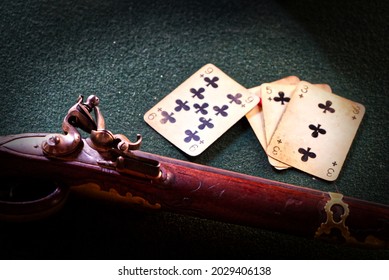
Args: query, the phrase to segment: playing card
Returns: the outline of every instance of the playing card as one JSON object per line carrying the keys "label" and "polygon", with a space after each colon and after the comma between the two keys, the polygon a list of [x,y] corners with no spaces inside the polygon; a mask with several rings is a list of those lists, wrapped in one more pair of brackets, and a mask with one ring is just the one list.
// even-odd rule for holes
{"label": "playing card", "polygon": [[[267,137],[265,131],[266,130],[264,117],[263,106],[263,100],[260,105],[253,108],[246,116],[246,117],[250,124],[257,138],[265,151],[266,151],[267,147]],[[297,76],[289,76],[268,84],[273,85],[283,85],[290,86],[294,85],[294,89],[300,80]],[[269,161],[271,165],[278,169],[283,169],[288,167],[288,166],[269,157]],[[260,86],[249,89],[249,91],[261,98],[262,98],[262,85]]]}
{"label": "playing card", "polygon": [[[246,114],[247,119],[249,122],[255,134],[263,148],[266,152],[267,144],[264,121],[263,110],[261,103],[257,106],[256,106]],[[282,84],[289,85],[296,84],[301,80],[295,76],[289,76],[282,79],[272,82],[272,84]],[[261,90],[261,86],[257,86],[248,90],[253,94],[254,94],[260,98],[262,98]]]}
{"label": "playing card", "polygon": [[265,124],[265,132],[268,145],[277,125],[287,106],[295,89],[296,89],[296,85],[270,84],[266,83],[261,86],[263,115]]}
{"label": "playing card", "polygon": [[[290,100],[293,93],[296,88],[296,85],[272,84],[263,84],[261,89],[262,95],[262,100],[263,114],[265,126],[265,132],[267,141],[266,145],[268,145],[281,117],[283,114]],[[289,168],[290,166],[276,160],[271,157],[268,158],[270,164],[279,170]]]}
{"label": "playing card", "polygon": [[[287,92],[287,99],[292,96],[297,84],[301,81],[297,76],[289,76],[282,79],[269,83],[263,84],[260,86],[249,89],[249,90],[261,98],[266,98],[266,95],[269,95],[268,99],[261,102],[259,106],[254,107],[246,116],[249,122],[264,150],[267,151],[268,139],[270,140],[286,106],[279,106],[274,111],[269,107],[276,105],[277,101],[268,106],[266,105],[271,103],[266,101],[273,100],[270,95],[282,92],[281,96]],[[290,166],[275,159],[269,156],[268,159],[270,164],[277,169],[280,170],[289,168]],[[332,92],[331,87],[327,84],[315,84],[315,86],[319,87],[329,92]],[[266,107],[267,115],[267,120],[271,119],[268,124],[265,120],[263,107]],[[262,92],[268,93],[262,96]],[[279,96],[275,98],[279,98]]]}
{"label": "playing card", "polygon": [[[293,84],[289,84],[285,82],[277,82],[269,84],[263,84],[261,87],[261,92],[264,92],[262,101],[264,125],[265,129],[266,139],[267,140],[266,145],[268,145],[273,134],[295,90],[297,85],[300,79]],[[290,166],[276,160],[271,157],[268,158],[270,164],[279,170],[286,169],[290,167]],[[315,84],[316,87],[319,87],[329,92],[333,92],[328,84]],[[285,78],[280,81],[286,81]]]}
{"label": "playing card", "polygon": [[249,111],[259,103],[259,97],[251,93],[211,63],[204,66],[158,103],[144,115],[144,120],[152,127],[172,143],[186,153],[192,156],[198,155],[208,147]]}
{"label": "playing card", "polygon": [[286,164],[304,171],[320,178],[331,181],[335,180],[338,176],[364,114],[365,110],[364,106],[331,93],[307,82],[300,82],[297,87],[278,125],[268,146],[267,151],[268,155]]}

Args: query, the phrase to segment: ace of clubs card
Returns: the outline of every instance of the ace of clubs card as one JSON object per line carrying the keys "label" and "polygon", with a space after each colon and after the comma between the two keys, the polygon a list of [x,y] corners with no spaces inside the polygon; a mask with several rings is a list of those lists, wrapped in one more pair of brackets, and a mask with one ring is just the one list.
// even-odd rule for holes
{"label": "ace of clubs card", "polygon": [[362,119],[365,112],[364,106],[331,93],[306,82],[300,82],[282,117],[270,142],[267,151],[268,155],[286,164],[304,171],[320,178],[331,181],[335,180],[338,176]]}
{"label": "ace of clubs card", "polygon": [[144,121],[172,143],[186,153],[192,156],[199,155],[255,106],[259,103],[259,97],[251,93],[215,66],[211,64],[207,64],[200,69],[147,112],[144,116]]}

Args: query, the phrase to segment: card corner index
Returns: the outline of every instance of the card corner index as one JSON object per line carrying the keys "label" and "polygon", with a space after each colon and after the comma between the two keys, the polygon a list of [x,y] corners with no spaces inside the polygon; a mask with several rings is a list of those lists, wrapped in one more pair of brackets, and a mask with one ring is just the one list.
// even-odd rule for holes
{"label": "card corner index", "polygon": [[197,71],[202,71],[203,69],[207,69],[205,70],[207,74],[208,71],[210,75],[211,71],[212,73],[214,69],[217,69],[219,71],[224,72],[214,64],[212,63],[208,63],[204,65]]}
{"label": "card corner index", "polygon": [[366,106],[358,102],[354,102],[354,104],[359,111],[362,117],[363,117],[366,112]]}
{"label": "card corner index", "polygon": [[150,123],[148,122],[151,121],[155,118],[156,114],[157,113],[152,113],[151,110],[149,110],[143,115],[143,119],[146,123]]}
{"label": "card corner index", "polygon": [[332,177],[325,177],[321,178],[324,179],[324,180],[332,182],[337,180],[339,176],[339,173],[337,173]]}
{"label": "card corner index", "polygon": [[267,83],[263,83],[260,85],[261,89],[266,87],[267,86],[272,86],[272,83],[265,82]]}
{"label": "card corner index", "polygon": [[198,149],[190,150],[192,149],[186,150],[182,149],[184,152],[190,156],[194,157],[198,156],[206,150],[204,149]]}

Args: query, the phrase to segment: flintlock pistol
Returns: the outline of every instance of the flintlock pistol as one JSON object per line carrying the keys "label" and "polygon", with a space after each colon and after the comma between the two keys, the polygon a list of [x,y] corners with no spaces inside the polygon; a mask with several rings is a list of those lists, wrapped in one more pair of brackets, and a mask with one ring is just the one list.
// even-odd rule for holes
{"label": "flintlock pistol", "polygon": [[[41,218],[58,210],[64,203],[69,193],[76,192],[95,198],[101,198],[122,203],[137,205],[155,210],[162,210],[232,223],[269,229],[307,237],[378,248],[389,248],[389,206],[365,201],[345,196],[339,193],[329,193],[265,179],[143,152],[139,150],[143,138],[139,135],[134,143],[122,134],[114,134],[105,128],[105,122],[99,107],[99,98],[91,94],[84,103],[82,95],[78,98],[77,103],[71,107],[62,123],[63,134],[55,133],[30,133],[0,137],[0,220],[24,220]],[[82,138],[79,129],[87,133],[87,137]]]}

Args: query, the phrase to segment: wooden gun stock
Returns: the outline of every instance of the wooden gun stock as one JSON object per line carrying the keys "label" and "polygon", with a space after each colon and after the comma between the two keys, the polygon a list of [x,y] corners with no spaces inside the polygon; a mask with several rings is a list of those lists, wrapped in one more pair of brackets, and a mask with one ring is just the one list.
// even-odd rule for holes
{"label": "wooden gun stock", "polygon": [[138,205],[156,210],[161,210],[279,231],[312,238],[335,240],[352,244],[383,248],[389,248],[389,207],[344,196],[287,184],[151,154],[140,151],[132,151],[130,162],[124,162],[108,153],[97,152],[84,139],[78,150],[66,156],[56,157],[48,157],[41,149],[42,144],[49,136],[45,134],[23,134],[0,139],[0,175],[2,184],[26,177],[29,190],[39,192],[41,185],[34,185],[34,178],[40,184],[44,178],[45,182],[53,182],[53,191],[41,198],[28,201],[20,201],[16,198],[12,201],[6,201],[0,198],[0,217],[11,219],[24,219],[29,216],[35,217],[50,213],[63,204],[69,191],[81,193],[91,197]]}

